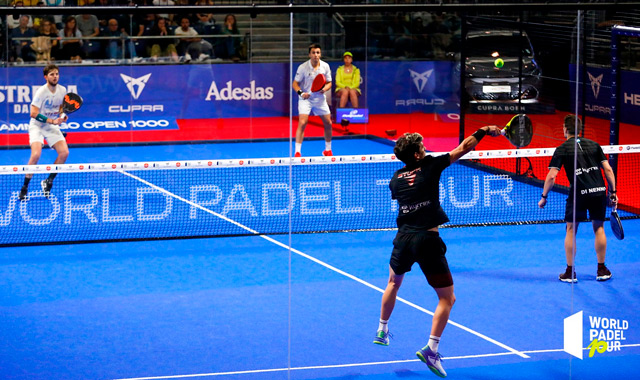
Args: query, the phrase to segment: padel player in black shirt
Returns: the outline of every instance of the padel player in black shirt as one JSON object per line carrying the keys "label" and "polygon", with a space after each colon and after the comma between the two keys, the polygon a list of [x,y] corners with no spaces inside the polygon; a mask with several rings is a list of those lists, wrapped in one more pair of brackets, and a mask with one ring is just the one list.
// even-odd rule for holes
{"label": "padel player in black shirt", "polygon": [[[576,142],[575,131],[576,124],[581,131],[581,121],[573,115],[567,115],[564,120],[563,130],[567,140],[556,149],[549,165],[549,172],[546,178],[541,198],[538,204],[542,208],[546,205],[548,194],[554,185],[556,177],[563,165],[571,185],[565,211],[566,233],[564,245],[567,264],[566,271],[558,276],[561,282],[577,282],[574,266],[574,235],[578,228],[579,222],[587,220],[587,210],[592,221],[595,238],[595,247],[598,264],[596,280],[603,281],[611,278],[611,273],[605,265],[606,247],[606,237],[603,225],[606,217],[607,193],[601,170],[602,167],[609,186],[609,198],[612,203],[617,203],[615,176],[613,171],[606,158],[600,145],[589,139],[578,137]],[[573,211],[574,189],[576,194],[575,217],[575,228],[573,223],[574,217]],[[574,168],[574,159],[577,163]]]}
{"label": "padel player in black shirt", "polygon": [[426,155],[421,135],[417,133],[406,133],[396,142],[394,153],[406,166],[395,172],[390,182],[391,197],[398,201],[399,211],[397,219],[398,231],[393,243],[394,247],[391,255],[389,280],[382,299],[380,322],[374,343],[387,346],[389,342],[388,320],[394,308],[397,295],[405,273],[410,271],[413,264],[417,262],[429,283],[436,291],[439,301],[433,317],[430,340],[427,345],[415,353],[437,375],[441,377],[446,376],[438,349],[440,337],[448,321],[450,312],[455,300],[452,277],[445,256],[446,246],[439,235],[438,226],[449,221],[439,202],[439,182],[442,171],[473,149],[485,135],[500,136],[500,129],[495,126],[485,126],[467,138],[456,148],[449,153],[438,156]]}

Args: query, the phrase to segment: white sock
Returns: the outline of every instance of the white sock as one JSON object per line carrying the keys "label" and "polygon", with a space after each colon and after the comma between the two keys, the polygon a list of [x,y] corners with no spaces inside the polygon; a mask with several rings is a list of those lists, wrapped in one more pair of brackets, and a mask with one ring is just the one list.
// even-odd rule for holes
{"label": "white sock", "polygon": [[438,351],[438,349],[440,338],[439,336],[435,336],[431,335],[428,343],[428,347],[430,348],[432,352],[437,353]]}
{"label": "white sock", "polygon": [[297,143],[296,141],[295,146],[295,152],[300,153],[301,151],[301,149],[302,143]]}
{"label": "white sock", "polygon": [[331,149],[331,143],[330,141],[328,142],[325,141],[325,151],[330,151]]}
{"label": "white sock", "polygon": [[379,331],[381,330],[386,333],[388,332],[388,320],[384,320],[380,319],[379,324],[378,332]]}

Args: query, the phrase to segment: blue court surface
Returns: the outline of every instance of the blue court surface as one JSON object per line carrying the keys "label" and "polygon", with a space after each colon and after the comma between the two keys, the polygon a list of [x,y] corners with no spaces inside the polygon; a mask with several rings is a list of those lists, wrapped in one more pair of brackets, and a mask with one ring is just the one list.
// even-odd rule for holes
{"label": "blue court surface", "polygon": [[[426,343],[437,298],[417,266],[406,276],[389,326],[394,337],[387,348],[372,344],[378,324],[381,296],[388,278],[388,262],[395,231],[356,232],[56,245],[0,248],[0,341],[0,379],[403,379],[436,378],[414,353]],[[577,238],[577,284],[560,283],[556,276],[565,269],[563,224],[550,224],[486,227],[444,228],[440,233],[448,246],[447,257],[454,277],[457,301],[439,347],[450,379],[640,379],[640,260],[638,256],[640,220],[624,220],[626,239],[618,242],[609,232],[607,264],[614,276],[607,282],[595,281],[596,261],[590,225],[581,225]],[[70,162],[126,161],[287,156],[288,143],[263,143],[244,146],[233,144],[72,149]],[[581,310],[584,314],[584,359],[576,359],[563,351],[563,320]],[[343,148],[360,153],[390,153],[391,147],[368,140],[335,140],[334,153]],[[618,335],[619,349],[589,354],[590,329]],[[0,151],[0,160],[6,164],[24,163],[28,151]],[[615,320],[624,329],[595,328],[592,323]]]}

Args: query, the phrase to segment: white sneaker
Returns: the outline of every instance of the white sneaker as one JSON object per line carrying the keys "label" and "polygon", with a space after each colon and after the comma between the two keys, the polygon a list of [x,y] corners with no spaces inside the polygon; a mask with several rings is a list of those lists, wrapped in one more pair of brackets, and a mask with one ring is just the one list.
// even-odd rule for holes
{"label": "white sneaker", "polygon": [[431,371],[439,377],[443,378],[447,376],[447,374],[442,365],[442,357],[439,353],[435,353],[427,346],[417,351],[416,354],[420,360],[426,364]]}
{"label": "white sneaker", "polygon": [[192,59],[191,55],[188,53],[187,52],[184,56],[184,61],[187,63],[191,61]]}
{"label": "white sneaker", "polygon": [[209,58],[209,55],[202,53],[201,53],[198,58],[198,61],[203,61]]}

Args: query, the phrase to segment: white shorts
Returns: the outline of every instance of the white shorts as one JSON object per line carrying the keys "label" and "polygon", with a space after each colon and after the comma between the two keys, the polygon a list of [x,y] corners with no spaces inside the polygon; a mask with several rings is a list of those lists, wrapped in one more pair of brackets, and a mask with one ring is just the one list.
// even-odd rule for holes
{"label": "white shorts", "polygon": [[310,115],[312,111],[314,115],[321,116],[325,115],[330,114],[330,110],[326,100],[326,97],[322,94],[313,94],[309,99],[305,99],[299,98],[298,105],[298,109],[299,115]]}
{"label": "white shorts", "polygon": [[30,122],[29,129],[29,146],[35,142],[39,142],[44,145],[44,138],[47,142],[50,147],[51,147],[60,141],[65,141],[65,138],[60,130],[58,126],[51,124],[46,123],[41,127]]}

